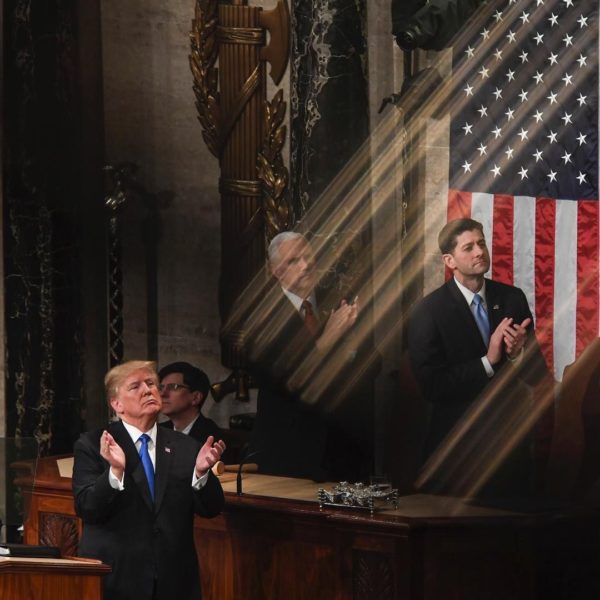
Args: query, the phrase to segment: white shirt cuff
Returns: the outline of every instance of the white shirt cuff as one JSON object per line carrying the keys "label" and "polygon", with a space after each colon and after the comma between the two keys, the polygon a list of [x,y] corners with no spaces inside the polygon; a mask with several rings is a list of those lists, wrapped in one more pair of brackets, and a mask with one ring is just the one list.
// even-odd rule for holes
{"label": "white shirt cuff", "polygon": [[196,472],[194,467],[192,485],[193,489],[197,491],[201,490],[205,486],[209,476],[209,470],[203,475],[201,477],[197,477]]}
{"label": "white shirt cuff", "polygon": [[487,375],[489,379],[490,378],[494,376],[494,371],[492,366],[487,357],[488,356],[484,356],[480,358],[482,359],[481,360]]}
{"label": "white shirt cuff", "polygon": [[124,489],[124,473],[123,476],[120,480],[113,474],[112,469],[113,468],[109,468],[109,483],[112,488],[121,491]]}

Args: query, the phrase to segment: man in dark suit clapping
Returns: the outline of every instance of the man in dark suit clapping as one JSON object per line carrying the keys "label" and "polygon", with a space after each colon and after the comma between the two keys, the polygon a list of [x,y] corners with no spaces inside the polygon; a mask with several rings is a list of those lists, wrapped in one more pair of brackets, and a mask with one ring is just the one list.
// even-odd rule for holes
{"label": "man in dark suit clapping", "polygon": [[169,600],[173,598],[200,598],[200,585],[193,533],[193,514],[209,517],[218,515],[224,503],[223,490],[210,468],[219,460],[225,445],[211,437],[202,445],[196,440],[181,433],[157,426],[157,418],[162,406],[154,363],[147,361],[131,361],[110,369],[105,378],[105,388],[109,405],[119,418],[105,429],[83,434],[75,444],[73,482],[76,514],[83,520],[83,530],[79,547],[79,555],[99,559],[111,566],[112,572],[103,580],[104,600]]}

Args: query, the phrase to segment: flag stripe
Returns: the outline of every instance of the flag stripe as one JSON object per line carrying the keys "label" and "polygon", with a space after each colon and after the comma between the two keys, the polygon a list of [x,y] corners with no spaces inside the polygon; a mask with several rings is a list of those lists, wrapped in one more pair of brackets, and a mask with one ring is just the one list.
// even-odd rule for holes
{"label": "flag stripe", "polygon": [[554,368],[557,378],[561,379],[564,367],[575,360],[575,341],[577,297],[577,220],[578,206],[576,202],[565,200],[555,200],[556,213],[555,218],[555,252],[554,261],[555,265],[554,284]]}
{"label": "flag stripe", "polygon": [[550,199],[540,199],[536,202],[535,253],[535,296],[537,336],[548,365],[552,367],[553,363],[554,281],[554,246],[555,202]]}
{"label": "flag stripe", "polygon": [[[493,247],[492,242],[494,234],[494,225],[493,221],[494,211],[494,199],[493,194],[481,193],[476,192],[471,194],[472,198],[472,203],[471,218],[481,223],[483,227],[483,232],[485,237],[488,242],[488,247],[490,255],[491,264],[493,264]],[[487,277],[491,276],[488,272]]]}
{"label": "flag stripe", "polygon": [[577,338],[576,351],[578,355],[596,336],[600,335],[599,303],[600,278],[599,274],[600,264],[600,225],[599,202],[581,201],[579,205],[577,220],[577,287],[578,291],[576,329]]}
{"label": "flag stripe", "polygon": [[513,262],[514,277],[513,284],[524,291],[535,321],[537,322],[536,315],[534,270],[535,266],[535,229],[536,203],[535,198],[519,196],[514,199],[514,229]]}
{"label": "flag stripe", "polygon": [[492,263],[492,278],[508,284],[513,284],[514,277],[513,268],[513,235],[514,213],[513,200],[512,196],[506,195],[497,195],[494,197],[493,220],[493,237],[491,241],[491,245],[493,249],[493,256],[497,258]]}

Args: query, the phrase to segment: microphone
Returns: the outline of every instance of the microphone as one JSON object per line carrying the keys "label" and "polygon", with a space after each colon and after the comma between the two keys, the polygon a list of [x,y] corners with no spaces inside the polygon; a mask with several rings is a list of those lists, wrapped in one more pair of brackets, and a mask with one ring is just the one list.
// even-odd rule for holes
{"label": "microphone", "polygon": [[237,472],[236,483],[236,492],[238,496],[242,496],[242,476],[243,466],[247,463],[248,459],[249,459],[261,454],[262,452],[261,450],[257,450],[246,455],[244,457],[240,462]]}

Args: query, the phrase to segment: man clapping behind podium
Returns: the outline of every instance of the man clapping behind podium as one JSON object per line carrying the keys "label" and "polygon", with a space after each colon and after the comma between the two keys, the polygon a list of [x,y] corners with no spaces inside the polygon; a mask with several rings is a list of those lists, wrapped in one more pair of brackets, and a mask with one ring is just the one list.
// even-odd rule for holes
{"label": "man clapping behind podium", "polygon": [[226,446],[210,437],[203,445],[189,436],[157,426],[157,418],[162,405],[154,363],[146,361],[131,361],[110,369],[105,378],[106,395],[110,406],[120,419],[104,429],[83,434],[75,444],[73,482],[76,514],[84,521],[79,548],[80,555],[99,559],[112,567],[112,573],[106,576],[103,583],[105,600],[169,600],[173,598],[200,598],[198,566],[193,535],[193,514],[211,517],[219,514],[224,502],[223,490],[210,469],[220,458]]}

